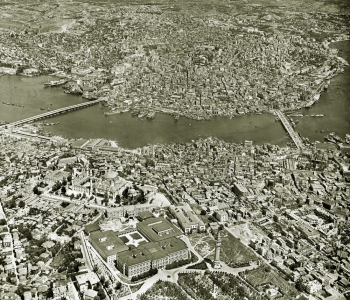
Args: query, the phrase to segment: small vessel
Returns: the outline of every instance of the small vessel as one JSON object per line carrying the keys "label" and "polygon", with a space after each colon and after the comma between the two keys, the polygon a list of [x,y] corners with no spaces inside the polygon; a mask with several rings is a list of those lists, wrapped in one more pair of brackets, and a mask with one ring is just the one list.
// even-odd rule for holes
{"label": "small vessel", "polygon": [[110,115],[122,113],[121,112],[120,110],[114,110],[116,111],[105,112],[104,115]]}
{"label": "small vessel", "polygon": [[46,83],[44,83],[44,87],[49,87],[62,85],[68,82],[68,80],[62,79],[60,80],[53,80]]}
{"label": "small vessel", "polygon": [[151,112],[147,115],[148,120],[149,119],[153,119],[155,117],[156,113],[153,111]]}
{"label": "small vessel", "polygon": [[138,114],[138,117],[141,118],[145,117],[147,114],[147,112],[142,112]]}

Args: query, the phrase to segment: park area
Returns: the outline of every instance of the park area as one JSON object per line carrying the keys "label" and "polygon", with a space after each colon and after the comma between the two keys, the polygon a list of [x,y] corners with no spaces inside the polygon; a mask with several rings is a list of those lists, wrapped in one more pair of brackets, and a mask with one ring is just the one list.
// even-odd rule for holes
{"label": "park area", "polygon": [[[252,261],[257,261],[261,259],[249,248],[242,243],[238,238],[234,237],[231,233],[226,230],[221,230],[221,243],[220,260],[224,262],[228,265],[232,267],[238,267],[244,265],[248,265]],[[208,257],[212,259],[214,258],[214,253]]]}
{"label": "park area", "polygon": [[264,265],[259,268],[252,270],[244,272],[244,275],[242,275],[247,281],[249,283],[258,290],[261,291],[268,285],[276,286],[283,295],[281,299],[288,300],[296,299],[296,296],[300,293],[296,289],[294,285],[289,283],[279,272],[267,265]]}
{"label": "park area", "polygon": [[184,273],[179,275],[178,283],[191,298],[197,300],[210,300],[214,299],[229,300],[234,299],[241,300],[245,299],[252,300],[257,300],[264,299],[257,293],[250,290],[242,280],[234,275],[214,272],[214,273],[207,271],[203,274],[189,273]]}

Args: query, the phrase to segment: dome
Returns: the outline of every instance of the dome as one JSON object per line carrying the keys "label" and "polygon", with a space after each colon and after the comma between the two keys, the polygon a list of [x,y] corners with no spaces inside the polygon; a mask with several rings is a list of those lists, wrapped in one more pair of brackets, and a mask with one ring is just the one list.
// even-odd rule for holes
{"label": "dome", "polygon": [[117,177],[117,173],[113,171],[108,171],[102,176],[106,179],[115,179]]}

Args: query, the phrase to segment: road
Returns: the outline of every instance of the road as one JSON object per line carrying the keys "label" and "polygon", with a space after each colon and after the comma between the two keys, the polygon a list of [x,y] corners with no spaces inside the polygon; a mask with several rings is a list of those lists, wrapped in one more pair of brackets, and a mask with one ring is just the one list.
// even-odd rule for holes
{"label": "road", "polygon": [[89,272],[93,271],[93,269],[90,258],[86,245],[85,237],[83,232],[82,230],[79,234],[81,241],[81,248],[83,255],[83,257],[86,263],[86,267],[87,267]]}

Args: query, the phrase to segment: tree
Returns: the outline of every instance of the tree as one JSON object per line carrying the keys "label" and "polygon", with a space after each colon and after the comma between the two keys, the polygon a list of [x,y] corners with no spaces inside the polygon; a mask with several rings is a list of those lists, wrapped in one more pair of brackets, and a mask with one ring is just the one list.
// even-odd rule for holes
{"label": "tree", "polygon": [[24,208],[25,206],[25,202],[22,200],[21,200],[18,205],[20,208]]}
{"label": "tree", "polygon": [[33,189],[34,194],[38,195],[42,194],[41,193],[38,188],[38,186],[35,186]]}
{"label": "tree", "polygon": [[70,196],[70,200],[73,200],[74,196],[74,194],[71,194]]}
{"label": "tree", "polygon": [[65,195],[66,193],[66,188],[64,184],[61,189],[61,193]]}
{"label": "tree", "polygon": [[206,213],[206,210],[203,209],[203,211],[202,209],[200,214],[202,215],[206,215],[207,211]]}
{"label": "tree", "polygon": [[126,200],[128,198],[128,194],[129,188],[127,188],[123,191],[122,195]]}

